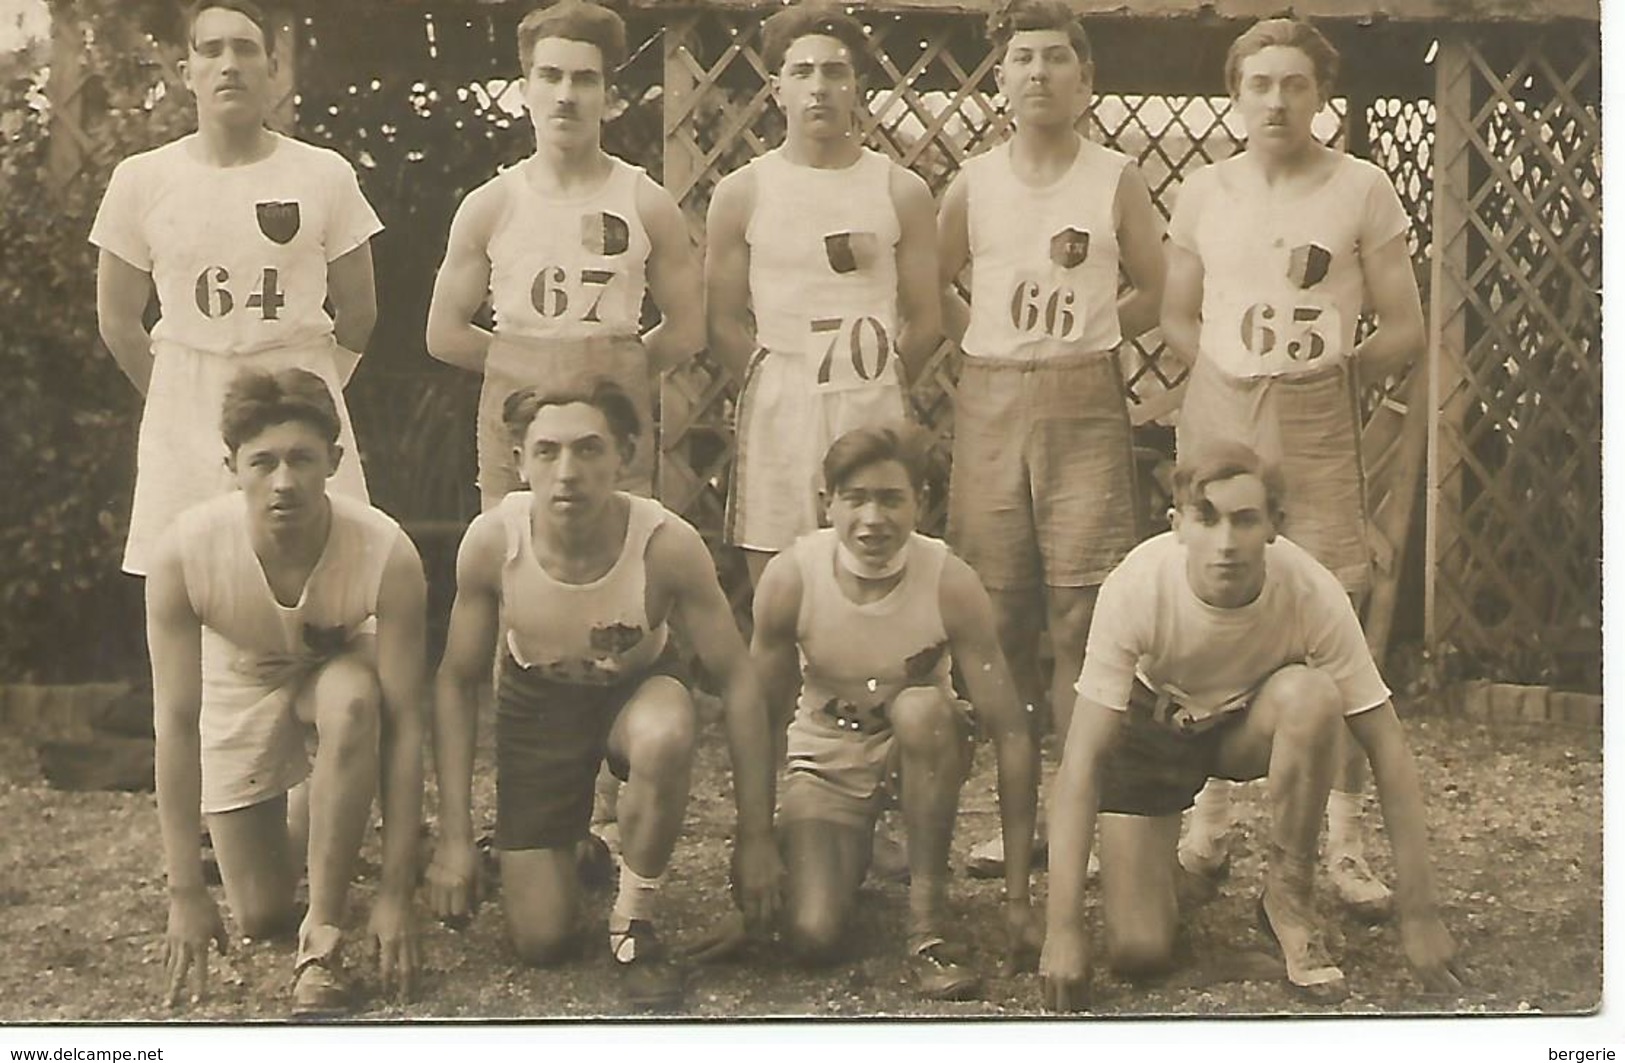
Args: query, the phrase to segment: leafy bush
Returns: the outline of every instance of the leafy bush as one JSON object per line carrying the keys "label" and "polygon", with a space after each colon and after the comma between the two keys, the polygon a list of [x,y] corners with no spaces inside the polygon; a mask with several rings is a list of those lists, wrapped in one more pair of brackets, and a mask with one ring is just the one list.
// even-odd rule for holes
{"label": "leafy bush", "polygon": [[16,59],[0,85],[0,306],[0,453],[6,454],[0,493],[0,680],[63,681],[137,675],[144,669],[139,582],[119,572],[130,501],[140,398],[98,340],[95,304],[95,250],[86,240],[113,165],[124,156],[180,134],[190,119],[185,102],[153,91],[160,79],[148,27],[164,25],[169,5],[108,0],[53,4],[53,16],[86,35],[85,110],[98,116],[87,132],[80,173],[64,183],[49,169],[49,110],[44,93],[45,72],[38,53]]}

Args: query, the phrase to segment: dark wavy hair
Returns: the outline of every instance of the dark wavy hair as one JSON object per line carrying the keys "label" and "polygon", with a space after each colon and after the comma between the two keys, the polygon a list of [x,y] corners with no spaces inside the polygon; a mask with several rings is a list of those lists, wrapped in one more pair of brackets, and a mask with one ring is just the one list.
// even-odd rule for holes
{"label": "dark wavy hair", "polygon": [[221,433],[228,451],[234,454],[242,444],[272,426],[293,421],[309,425],[331,444],[337,442],[340,431],[340,420],[335,401],[326,383],[316,374],[304,369],[290,368],[277,371],[242,370],[230,381],[223,400],[221,416]]}
{"label": "dark wavy hair", "polygon": [[1258,476],[1265,488],[1267,509],[1278,526],[1285,512],[1285,486],[1281,472],[1275,464],[1265,461],[1250,447],[1237,442],[1220,441],[1206,445],[1194,453],[1179,460],[1172,477],[1172,489],[1174,508],[1181,510],[1199,505],[1206,500],[1206,489],[1210,484],[1245,475]]}
{"label": "dark wavy hair", "polygon": [[1073,10],[1061,0],[1010,0],[1010,2],[992,12],[987,20],[985,33],[990,43],[1002,57],[1015,33],[1034,30],[1062,30],[1066,32],[1080,63],[1092,62],[1092,47],[1081,21]]}
{"label": "dark wavy hair", "polygon": [[1328,95],[1336,81],[1340,68],[1340,55],[1326,37],[1309,22],[1284,17],[1260,20],[1239,36],[1231,45],[1227,53],[1224,70],[1226,89],[1233,97],[1238,93],[1241,64],[1245,59],[1269,47],[1276,46],[1297,48],[1305,53],[1313,63],[1318,89]]}
{"label": "dark wavy hair", "polygon": [[562,387],[549,389],[533,385],[514,391],[504,400],[502,418],[514,446],[522,446],[528,429],[542,408],[580,403],[592,406],[602,413],[624,457],[629,459],[634,450],[642,428],[635,404],[622,387],[609,379],[599,379],[584,387]]}
{"label": "dark wavy hair", "polygon": [[184,18],[188,48],[192,47],[195,37],[195,26],[202,12],[211,9],[224,9],[242,14],[260,29],[265,51],[268,57],[274,54],[275,35],[268,16],[263,8],[252,0],[196,0],[187,8]]}
{"label": "dark wavy hair", "polygon": [[930,469],[934,440],[927,432],[911,424],[900,422],[892,425],[863,427],[848,431],[834,441],[823,458],[822,469],[826,491],[833,495],[858,471],[883,461],[895,461],[903,466],[917,495],[924,494]]}
{"label": "dark wavy hair", "polygon": [[604,74],[606,78],[619,68],[627,56],[626,26],[621,16],[604,5],[587,0],[562,0],[562,2],[530,11],[520,22],[517,30],[518,52],[521,72],[528,75],[536,42],[551,37],[577,41],[597,46],[601,54]]}
{"label": "dark wavy hair", "polygon": [[803,0],[770,16],[762,23],[762,55],[767,70],[776,74],[782,67],[786,54],[795,41],[807,36],[827,36],[837,39],[849,48],[855,69],[861,70],[861,65],[867,54],[867,37],[861,22],[840,8],[808,0]]}

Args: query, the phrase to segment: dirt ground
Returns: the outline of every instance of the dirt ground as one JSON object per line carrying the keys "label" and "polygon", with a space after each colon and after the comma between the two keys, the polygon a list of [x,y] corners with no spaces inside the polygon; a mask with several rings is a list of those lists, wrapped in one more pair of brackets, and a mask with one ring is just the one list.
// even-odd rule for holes
{"label": "dirt ground", "polygon": [[[1580,731],[1416,714],[1406,722],[1425,786],[1435,863],[1447,923],[1461,945],[1471,984],[1461,997],[1425,996],[1403,967],[1395,928],[1328,919],[1353,995],[1336,1010],[1349,1014],[1587,1012],[1598,1006],[1602,981],[1602,759],[1597,736]],[[0,736],[0,936],[8,953],[0,971],[0,1021],[280,1020],[285,1014],[291,969],[291,944],[238,944],[213,966],[211,998],[181,1013],[159,1003],[160,940],[166,911],[159,829],[151,794],[64,794],[44,787],[33,750],[14,737]],[[916,1016],[951,1018],[1030,1017],[1039,1014],[1037,975],[997,977],[1001,882],[972,880],[958,871],[969,846],[997,830],[992,750],[983,746],[963,795],[951,892],[957,924],[987,976],[983,1001],[930,1004],[911,995],[901,960],[906,894],[901,884],[866,884],[849,965],[810,973],[768,960],[698,969],[686,1014],[702,1018]],[[1244,830],[1234,871],[1218,899],[1187,914],[1192,962],[1158,986],[1130,986],[1097,972],[1094,1013],[1112,1016],[1310,1014],[1271,973],[1251,912],[1260,880],[1262,786],[1237,791]],[[439,1017],[572,1018],[622,1014],[607,953],[599,951],[556,971],[520,967],[505,944],[501,912],[492,903],[461,933],[425,921],[421,940],[426,970],[418,1000],[405,1006],[370,998],[360,1018],[373,1020]],[[699,934],[724,912],[732,809],[721,733],[713,723],[706,730],[686,826],[666,888],[668,935],[679,940]],[[351,924],[359,935],[375,888],[377,840],[372,838],[352,901]],[[1377,814],[1368,827],[1372,865],[1391,880],[1392,864]],[[477,790],[476,824],[493,808],[489,777]],[[592,898],[601,920],[611,895]],[[1236,980],[1238,958],[1250,978]]]}

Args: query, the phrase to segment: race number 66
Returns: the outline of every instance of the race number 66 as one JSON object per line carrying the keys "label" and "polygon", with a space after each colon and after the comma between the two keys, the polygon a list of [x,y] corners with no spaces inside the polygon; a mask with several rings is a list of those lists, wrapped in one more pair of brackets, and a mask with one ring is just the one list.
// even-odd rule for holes
{"label": "race number 66", "polygon": [[1031,335],[1041,335],[1065,341],[1075,341],[1082,337],[1083,321],[1077,305],[1077,296],[1073,289],[1064,285],[1046,286],[1032,280],[1022,280],[1017,282],[1009,304],[1012,325],[1019,332]]}

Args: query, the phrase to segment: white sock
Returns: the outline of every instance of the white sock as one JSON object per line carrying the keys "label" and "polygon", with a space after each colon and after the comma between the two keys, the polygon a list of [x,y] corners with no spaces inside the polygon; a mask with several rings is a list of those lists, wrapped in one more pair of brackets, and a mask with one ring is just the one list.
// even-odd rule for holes
{"label": "white sock", "polygon": [[659,890],[664,878],[664,872],[651,878],[638,875],[623,860],[619,872],[619,885],[618,892],[609,917],[609,927],[611,934],[624,933],[633,920],[653,921]]}
{"label": "white sock", "polygon": [[1360,822],[1363,809],[1363,795],[1332,790],[1327,805],[1328,836],[1327,845],[1328,859],[1345,854],[1360,856],[1363,852],[1363,839],[1360,827]]}
{"label": "white sock", "polygon": [[1230,806],[1233,782],[1215,778],[1208,781],[1203,789],[1197,796],[1191,814],[1190,832],[1193,836],[1215,838],[1225,833],[1231,826]]}

